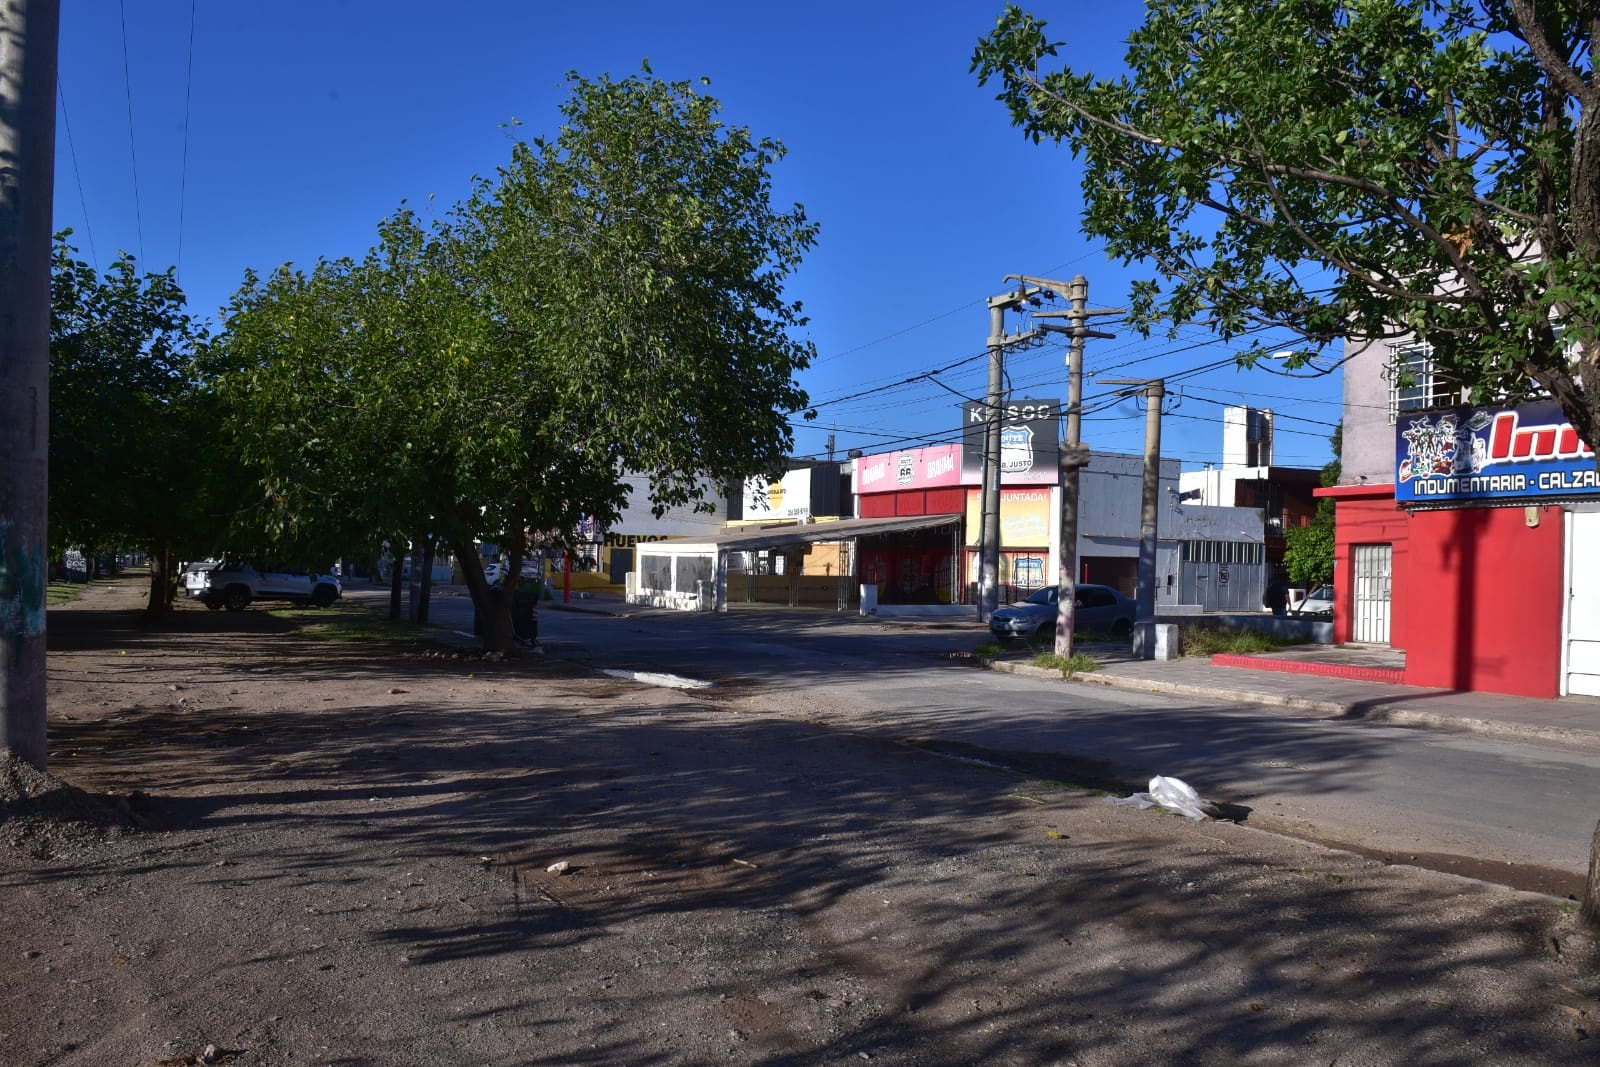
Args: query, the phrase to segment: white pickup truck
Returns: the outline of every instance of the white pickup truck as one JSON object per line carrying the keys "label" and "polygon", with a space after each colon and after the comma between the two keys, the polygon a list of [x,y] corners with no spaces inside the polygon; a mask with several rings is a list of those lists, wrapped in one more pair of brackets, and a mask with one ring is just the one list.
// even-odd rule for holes
{"label": "white pickup truck", "polygon": [[239,560],[213,561],[188,565],[185,572],[186,593],[190,598],[199,600],[212,610],[240,611],[256,600],[277,600],[319,607],[329,607],[342,596],[342,588],[338,580],[330,576],[314,574],[303,568],[282,568],[258,570],[249,562]]}

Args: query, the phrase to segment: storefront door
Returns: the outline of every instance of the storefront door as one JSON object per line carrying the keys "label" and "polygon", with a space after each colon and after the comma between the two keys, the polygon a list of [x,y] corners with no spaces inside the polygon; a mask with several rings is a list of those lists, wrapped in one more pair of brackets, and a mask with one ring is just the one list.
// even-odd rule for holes
{"label": "storefront door", "polygon": [[1390,640],[1390,617],[1392,546],[1388,544],[1353,545],[1354,591],[1352,630],[1353,640],[1360,643],[1388,644]]}
{"label": "storefront door", "polygon": [[1564,655],[1564,694],[1600,696],[1600,512],[1569,512],[1566,543],[1567,573],[1569,577]]}

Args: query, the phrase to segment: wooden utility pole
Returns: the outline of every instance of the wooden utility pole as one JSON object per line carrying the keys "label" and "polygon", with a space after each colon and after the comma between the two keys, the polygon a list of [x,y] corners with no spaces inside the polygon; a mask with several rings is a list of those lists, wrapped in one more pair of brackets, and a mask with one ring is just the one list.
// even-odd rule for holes
{"label": "wooden utility pole", "polygon": [[47,761],[45,659],[46,650],[48,395],[51,239],[53,203],[54,123],[59,0],[5,0],[0,3],[0,745],[43,770]]}

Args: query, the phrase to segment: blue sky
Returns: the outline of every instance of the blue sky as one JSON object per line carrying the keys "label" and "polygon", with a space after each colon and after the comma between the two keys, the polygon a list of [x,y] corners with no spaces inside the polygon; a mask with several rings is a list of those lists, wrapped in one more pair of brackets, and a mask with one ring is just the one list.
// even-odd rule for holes
{"label": "blue sky", "polygon": [[[471,175],[490,172],[509,157],[508,119],[521,119],[523,136],[553,131],[566,73],[629,75],[646,59],[663,79],[709,78],[728,120],[784,142],[790,154],[774,168],[779,202],[801,202],[822,231],[789,292],[804,302],[819,360],[801,376],[820,417],[796,424],[795,454],[822,456],[831,429],[837,454],[957,439],[959,395],[981,396],[986,370],[980,354],[989,327],[984,297],[1006,290],[1005,274],[1089,278],[1091,307],[1120,307],[1137,272],[1111,262],[1079,233],[1077,169],[1066,149],[1026,142],[968,70],[972,49],[1003,7],[985,0],[767,5],[727,2],[552,4],[538,0],[426,5],[408,0],[329,0],[244,4],[223,0],[80,0],[62,5],[55,225],[72,228],[80,253],[104,269],[121,248],[152,270],[175,264],[196,316],[213,319],[248,269],[361,253],[374,242],[376,224],[401,203],[448,205],[465,196]],[[1326,436],[1339,417],[1340,373],[1309,380],[1227,367],[1186,378],[1163,423],[1163,451],[1193,468],[1220,458],[1222,405],[1251,401],[1278,411],[1277,462],[1319,466],[1330,457]],[[1144,8],[1137,0],[1041,0],[1024,6],[1046,20],[1067,64],[1112,73]],[[1087,368],[1130,377],[1172,376],[1224,359],[1230,350],[1202,331],[1143,339],[1109,319],[1096,323],[1119,337],[1089,342]],[[1008,372],[1016,397],[1065,398],[1063,347],[1055,343],[1010,355]],[[1083,436],[1096,449],[1140,453],[1144,416],[1128,401],[1086,418]],[[959,362],[935,379],[897,386],[908,378]]]}

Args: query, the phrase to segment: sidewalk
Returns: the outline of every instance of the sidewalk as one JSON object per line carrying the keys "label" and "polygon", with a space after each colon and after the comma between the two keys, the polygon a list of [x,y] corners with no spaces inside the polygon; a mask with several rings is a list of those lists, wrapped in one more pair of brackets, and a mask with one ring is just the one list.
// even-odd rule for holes
{"label": "sidewalk", "polygon": [[[1448,691],[1358,678],[1331,677],[1283,670],[1284,663],[1307,657],[1307,653],[1295,645],[1279,653],[1226,657],[1228,666],[1197,657],[1162,662],[1137,660],[1115,653],[1102,659],[1099,671],[1074,676],[1072,681],[1118,688],[1250,703],[1339,720],[1437,728],[1600,749],[1600,699],[1581,697],[1542,700],[1489,693]],[[1374,658],[1370,650],[1318,647],[1318,658],[1333,659],[1343,655],[1358,667]],[[996,669],[1031,673],[1040,669],[997,661]],[[1254,659],[1260,667],[1241,665]]]}

